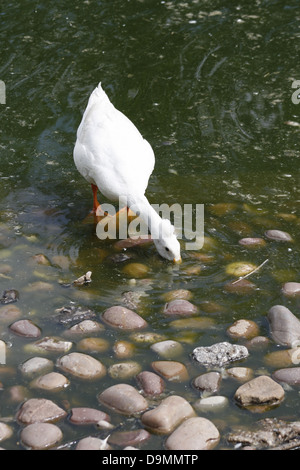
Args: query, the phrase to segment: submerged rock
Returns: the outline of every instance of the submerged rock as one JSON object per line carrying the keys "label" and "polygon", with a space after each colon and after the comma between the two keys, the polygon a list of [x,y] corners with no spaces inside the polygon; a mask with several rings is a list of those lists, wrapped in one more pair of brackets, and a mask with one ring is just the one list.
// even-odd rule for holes
{"label": "submerged rock", "polygon": [[247,348],[241,345],[231,344],[227,342],[221,342],[207,347],[198,347],[193,350],[192,354],[192,358],[200,364],[208,367],[215,366],[219,367],[223,367],[229,363],[246,358],[249,354]]}
{"label": "submerged rock", "polygon": [[288,422],[274,418],[267,418],[257,422],[254,430],[251,429],[247,430],[239,430],[229,433],[226,437],[227,441],[233,444],[241,444],[244,446],[252,446],[257,449],[275,449],[282,450],[295,447],[295,448],[299,447],[300,429],[300,421]]}
{"label": "submerged rock", "polygon": [[235,393],[235,398],[242,406],[261,405],[265,404],[273,406],[279,404],[283,400],[285,393],[281,385],[276,382],[268,376],[259,376],[240,386]]}
{"label": "submerged rock", "polygon": [[220,386],[221,380],[222,378],[220,373],[212,371],[213,372],[208,372],[201,375],[197,377],[193,380],[193,386],[197,389],[203,392],[212,393],[214,393],[218,391]]}
{"label": "submerged rock", "polygon": [[190,404],[182,397],[175,395],[173,395],[166,398],[155,408],[142,414],[142,422],[146,428],[148,428],[157,433],[167,434],[171,432],[184,420],[195,416],[195,412]]}
{"label": "submerged rock", "polygon": [[27,425],[38,422],[55,422],[67,416],[66,412],[52,401],[42,398],[40,399],[36,398],[32,398],[23,403],[21,407],[18,411],[16,417],[19,422],[23,424]]}
{"label": "submerged rock", "polygon": [[61,308],[55,310],[56,315],[52,316],[53,320],[60,324],[65,325],[75,324],[84,320],[90,320],[96,318],[96,313],[86,308],[80,307],[73,305],[69,306],[65,306]]}
{"label": "submerged rock", "polygon": [[74,376],[83,379],[89,380],[102,378],[106,373],[106,368],[100,361],[93,357],[87,354],[74,352],[64,356],[58,359],[56,365],[65,372],[69,373]]}
{"label": "submerged rock", "polygon": [[277,241],[288,242],[294,241],[293,240],[290,234],[286,232],[279,230],[271,229],[273,230],[268,230],[265,232],[265,236],[269,239]]}
{"label": "submerged rock", "polygon": [[22,444],[27,448],[30,448],[34,450],[44,450],[52,447],[58,444],[61,440],[63,436],[62,432],[59,427],[53,424],[49,423],[34,423],[27,426],[22,430],[20,435]]}
{"label": "submerged rock", "polygon": [[127,415],[134,415],[141,412],[146,410],[148,408],[148,404],[146,400],[133,386],[126,384],[120,384],[114,385],[106,389],[98,395],[98,399],[101,403],[114,410],[120,413]]}
{"label": "submerged rock", "polygon": [[15,302],[19,299],[19,293],[18,291],[14,289],[9,289],[11,290],[5,290],[3,294],[2,298],[0,298],[0,303],[3,304],[7,304]]}
{"label": "submerged rock", "polygon": [[214,448],[218,443],[220,439],[220,435],[218,430],[214,424],[208,419],[200,417],[193,417],[188,419],[178,426],[178,427],[168,438],[165,445],[166,449],[171,450],[208,450]]}
{"label": "submerged rock", "polygon": [[147,327],[147,322],[139,315],[135,312],[125,307],[119,306],[114,306],[109,308],[102,314],[102,318],[105,323],[112,327],[127,330],[135,330]]}
{"label": "submerged rock", "polygon": [[270,330],[273,340],[281,345],[293,347],[300,342],[300,322],[296,316],[287,308],[281,305],[275,305],[269,310],[268,314],[268,318],[270,325]]}

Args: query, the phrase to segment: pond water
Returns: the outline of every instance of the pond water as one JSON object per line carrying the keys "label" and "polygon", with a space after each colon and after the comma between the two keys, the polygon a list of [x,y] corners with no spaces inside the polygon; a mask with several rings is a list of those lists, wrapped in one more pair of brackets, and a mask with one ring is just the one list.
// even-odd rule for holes
{"label": "pond water", "polygon": [[[5,84],[5,103],[0,104],[0,292],[13,288],[19,291],[18,307],[22,318],[30,319],[41,328],[43,336],[63,336],[66,327],[53,322],[54,310],[73,303],[93,310],[99,316],[107,307],[124,303],[124,292],[136,292],[139,300],[135,310],[147,320],[150,330],[182,343],[183,353],[176,359],[187,366],[190,378],[188,382],[167,384],[167,394],[180,394],[193,404],[200,395],[189,382],[204,370],[192,363],[190,355],[195,347],[231,340],[225,330],[238,319],[254,320],[260,328],[259,334],[271,338],[266,314],[273,305],[282,304],[298,315],[300,300],[283,297],[281,287],[285,281],[299,282],[300,170],[298,145],[300,128],[299,109],[292,85],[300,77],[298,63],[299,1],[223,1],[98,0],[8,2],[1,12],[1,45],[0,78]],[[133,121],[155,150],[156,166],[146,191],[150,203],[204,204],[206,245],[196,253],[183,249],[181,266],[174,266],[159,258],[152,245],[125,251],[134,258],[117,264],[110,257],[118,252],[113,241],[102,241],[97,238],[93,221],[88,217],[92,203],[91,189],[75,168],[72,155],[77,129],[89,95],[100,81],[113,103]],[[296,388],[287,389],[284,401],[276,408],[259,415],[239,407],[232,396],[239,385],[235,380],[223,380],[220,394],[229,397],[229,405],[220,411],[204,414],[220,429],[221,439],[217,448],[232,448],[224,438],[233,426],[255,422],[262,417],[281,417],[288,420],[299,419],[299,394]],[[7,361],[0,369],[1,394],[0,411],[1,418],[14,417],[20,403],[13,402],[5,392],[15,385],[23,385],[31,397],[43,397],[45,393],[30,389],[30,384],[19,374],[18,365],[34,355],[28,346],[36,340],[22,338],[12,333],[7,323],[0,326],[0,338],[7,343]],[[176,327],[162,314],[166,293],[179,289],[188,290],[202,315],[214,319],[214,326],[198,331],[188,326]],[[45,395],[66,409],[76,406],[103,408],[97,400],[97,394],[117,381],[107,375],[103,380],[86,384],[72,377],[70,387],[61,392]],[[226,266],[233,261],[247,261],[259,266],[267,261],[250,279],[258,287],[249,294],[229,293],[224,286],[235,278],[226,272]],[[289,232],[294,241],[288,244],[268,241],[263,248],[248,250],[237,243],[243,236],[262,237],[268,228]],[[255,375],[271,374],[276,367],[266,363],[265,355],[279,348],[271,339],[264,352],[252,351],[248,359],[239,364],[253,369]],[[94,355],[108,367],[117,361],[112,346],[120,339],[130,339],[130,335],[107,328],[103,336],[109,341],[108,351]],[[73,427],[67,422],[61,424],[64,444],[89,435],[102,435],[94,428]],[[135,358],[144,370],[151,370],[151,362],[158,359],[147,344],[136,344]],[[125,418],[111,411],[112,421],[121,430],[140,428],[139,418]],[[13,436],[0,444],[6,449],[21,449],[18,426],[12,418]],[[125,269],[132,261],[145,265],[146,273],[136,278]],[[164,437],[153,434],[143,448],[164,449]],[[92,282],[83,286],[67,285],[88,271],[92,271]],[[50,264],[38,264],[36,254],[43,254]],[[58,355],[46,351],[45,355],[55,361]],[[75,341],[71,351],[79,350]],[[135,378],[126,381],[136,386]]]}

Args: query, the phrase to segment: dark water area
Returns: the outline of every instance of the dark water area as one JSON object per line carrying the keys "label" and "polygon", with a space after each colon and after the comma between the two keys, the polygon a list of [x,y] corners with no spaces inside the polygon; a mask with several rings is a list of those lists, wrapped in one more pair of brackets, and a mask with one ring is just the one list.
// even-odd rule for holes
{"label": "dark water area", "polygon": [[[191,362],[190,354],[196,346],[231,340],[226,331],[238,319],[253,320],[270,342],[263,353],[255,351],[240,365],[251,368],[255,375],[271,375],[277,366],[266,361],[267,354],[278,350],[278,345],[271,339],[266,314],[273,305],[282,304],[299,316],[299,298],[286,298],[281,291],[284,282],[299,282],[300,171],[299,158],[300,106],[293,83],[299,79],[299,1],[229,1],[85,0],[38,2],[29,0],[5,3],[0,10],[0,78],[5,84],[5,103],[0,103],[0,292],[13,288],[18,290],[20,297],[15,306],[21,310],[21,318],[29,318],[42,329],[43,336],[63,336],[65,328],[52,321],[55,309],[72,303],[93,309],[99,317],[107,307],[122,304],[124,292],[132,291],[140,295],[136,311],[147,320],[151,330],[183,344],[183,354],[177,358],[189,368],[189,383],[168,383],[167,393],[181,395],[193,404],[200,394],[190,385],[190,380],[204,371]],[[134,259],[118,264],[109,258],[117,252],[113,241],[102,241],[97,238],[94,224],[87,217],[92,207],[91,189],[76,170],[72,155],[78,126],[89,96],[100,81],[115,106],[130,118],[153,147],[156,157],[156,165],[146,193],[151,203],[204,204],[206,245],[197,253],[183,250],[183,263],[175,267],[160,258],[152,245],[133,249]],[[14,418],[19,403],[11,403],[5,394],[13,385],[22,385],[35,397],[43,397],[19,373],[19,365],[36,354],[29,347],[36,341],[13,335],[7,322],[0,325],[0,337],[7,345],[7,364],[0,366],[0,420],[12,416],[13,436],[1,443],[2,448],[23,449],[18,437],[19,427]],[[204,414],[220,429],[221,440],[217,448],[232,448],[225,436],[234,426],[251,424],[263,417],[278,417],[289,420],[299,419],[299,391],[295,386],[285,391],[285,400],[277,407],[258,415],[236,405],[234,393],[239,383],[224,379],[220,393],[230,400],[223,410]],[[174,328],[162,313],[166,294],[179,289],[189,290],[202,315],[214,319],[214,327],[198,331],[188,325]],[[108,375],[101,382],[85,384],[71,377],[71,386],[60,392],[46,394],[57,403],[105,409],[97,401],[97,394],[117,381]],[[236,278],[227,272],[231,262],[251,262],[257,267],[268,260],[250,279],[258,288],[249,294],[229,293],[223,286]],[[262,248],[249,250],[238,243],[241,237],[263,237],[268,228],[289,232],[294,242],[286,244],[268,240]],[[94,355],[108,367],[119,360],[114,356],[113,344],[120,339],[133,340],[125,333],[108,328],[101,336],[109,340],[109,350]],[[86,432],[65,422],[60,425],[63,431],[63,443],[73,442],[87,435],[103,436],[92,426]],[[135,360],[147,371],[157,357],[146,343],[136,345]],[[123,419],[114,411],[111,421],[121,430],[141,428],[140,419]],[[164,438],[153,433],[143,449],[164,449]],[[92,271],[92,281],[89,285],[63,287],[88,271]],[[125,269],[133,261],[146,266],[143,276]],[[34,257],[42,253],[49,263],[39,264]],[[59,355],[45,351],[44,355],[55,361]],[[212,306],[209,313],[204,309],[207,302]],[[135,378],[125,381],[135,386]],[[78,350],[75,340],[71,351]]]}

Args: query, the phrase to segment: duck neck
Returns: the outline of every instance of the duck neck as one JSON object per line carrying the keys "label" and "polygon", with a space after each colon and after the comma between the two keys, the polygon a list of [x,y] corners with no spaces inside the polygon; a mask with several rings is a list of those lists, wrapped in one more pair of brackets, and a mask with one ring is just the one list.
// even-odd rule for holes
{"label": "duck neck", "polygon": [[162,220],[159,215],[151,205],[146,197],[147,196],[138,197],[138,198],[130,196],[127,201],[127,204],[130,209],[141,218],[143,222],[147,225],[148,229],[152,236],[152,238],[159,238],[160,224]]}

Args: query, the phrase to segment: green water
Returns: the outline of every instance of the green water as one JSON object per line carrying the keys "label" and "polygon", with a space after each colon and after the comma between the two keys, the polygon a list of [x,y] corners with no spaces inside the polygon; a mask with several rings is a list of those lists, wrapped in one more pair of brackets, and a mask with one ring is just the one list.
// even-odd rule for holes
{"label": "green water", "polygon": [[[160,1],[146,0],[66,1],[39,2],[27,0],[6,3],[0,10],[0,39],[1,43],[0,78],[6,84],[6,104],[0,104],[0,260],[2,268],[0,291],[14,287],[20,294],[19,306],[24,318],[31,318],[43,329],[43,335],[62,335],[63,329],[51,321],[54,310],[72,301],[91,308],[100,314],[106,307],[117,304],[124,291],[136,290],[144,292],[139,310],[155,331],[183,342],[185,353],[181,360],[188,365],[191,378],[201,372],[190,362],[189,354],[195,346],[227,340],[226,328],[240,317],[257,321],[263,335],[269,336],[266,314],[270,306],[279,303],[287,306],[297,315],[300,301],[284,299],[280,291],[283,281],[299,281],[299,128],[299,106],[292,101],[293,81],[299,79],[299,5],[298,1]],[[94,225],[83,223],[92,206],[91,190],[74,167],[72,154],[78,126],[89,95],[100,81],[114,104],[128,116],[152,145],[156,155],[156,166],[146,193],[151,203],[205,204],[205,234],[214,241],[214,247],[203,250],[212,256],[211,262],[200,262],[189,252],[183,252],[183,262],[178,269],[159,259],[153,247],[135,249],[135,260],[148,266],[147,282],[139,279],[134,286],[123,270],[125,263],[114,264],[107,258],[115,252],[114,243],[101,241],[96,237]],[[213,315],[217,326],[202,332],[187,332],[193,343],[183,341],[184,332],[174,330],[162,315],[163,293],[180,288],[191,290],[194,304],[201,306],[204,301],[215,301],[220,307]],[[258,265],[267,259],[268,263],[251,279],[260,288],[253,295],[236,295],[224,292],[224,283],[232,279],[224,271],[230,261],[250,261]],[[222,437],[235,424],[255,421],[261,417],[238,408],[232,399],[237,384],[226,382],[220,392],[232,400],[227,410],[209,417],[219,423]],[[98,406],[96,394],[114,381],[106,377],[100,384],[85,386],[74,380],[70,389],[50,398],[59,403],[66,399],[73,406]],[[4,325],[0,331],[2,339],[11,343],[7,363],[14,371],[0,378],[4,388],[23,383],[17,371],[17,365],[31,355],[23,350],[29,341],[13,336]],[[262,236],[268,227],[288,231],[295,240],[292,246],[269,243],[262,249],[249,252],[237,244],[242,235]],[[299,398],[297,390],[291,390],[278,408],[263,415],[299,419]],[[64,424],[64,443],[94,433]],[[69,283],[89,270],[93,272],[91,285],[65,288],[60,283]],[[169,393],[178,392],[193,402],[199,395],[185,384],[168,387]],[[136,355],[146,370],[154,356],[144,344]],[[255,371],[266,370],[262,355],[253,353],[247,363]],[[234,203],[235,207],[227,214],[215,215],[210,207],[218,203]],[[14,415],[16,407],[3,398],[0,404],[1,416]],[[32,263],[32,256],[42,252],[50,261],[49,267]],[[150,449],[163,449],[163,439],[153,435],[146,446]],[[19,448],[17,433],[2,443],[4,448]],[[52,290],[33,290],[36,281],[48,282]],[[124,420],[122,430],[141,426],[138,421]],[[111,349],[103,360],[109,366],[115,360]],[[107,334],[112,346],[118,335],[110,330]],[[218,447],[227,446],[224,438]]]}

